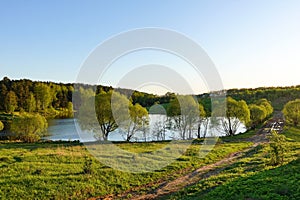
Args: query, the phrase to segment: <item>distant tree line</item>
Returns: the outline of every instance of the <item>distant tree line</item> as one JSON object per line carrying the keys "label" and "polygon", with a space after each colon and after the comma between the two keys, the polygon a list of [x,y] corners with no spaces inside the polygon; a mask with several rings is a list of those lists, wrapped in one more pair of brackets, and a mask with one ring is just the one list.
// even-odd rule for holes
{"label": "distant tree line", "polygon": [[[233,89],[225,90],[227,96],[229,96],[236,100],[243,100],[248,104],[255,104],[256,101],[260,99],[266,99],[271,102],[272,107],[277,111],[281,111],[286,103],[293,100],[298,99],[300,98],[300,85],[296,85],[298,86],[282,87],[263,87],[259,88],[237,89]],[[209,110],[211,106],[210,103],[210,95],[207,93],[203,93],[205,94],[197,95],[198,99],[202,102],[205,108]]]}
{"label": "distant tree line", "polygon": [[274,110],[281,111],[286,103],[292,100],[294,100],[300,98],[300,85],[296,86],[284,87],[264,87],[252,89],[233,89],[227,90],[227,95],[230,96],[235,99],[240,100],[244,100],[249,104],[255,103],[257,100],[262,99],[266,99],[271,102],[272,106]]}
{"label": "distant tree line", "polygon": [[[46,109],[62,110],[70,108],[70,103],[72,103],[72,95],[76,97],[76,92],[74,92],[74,86],[86,90],[92,88],[95,93],[98,94],[102,91],[107,92],[112,91],[114,88],[106,86],[94,86],[82,84],[70,84],[36,81],[32,81],[27,79],[17,80],[11,80],[5,76],[0,82],[0,111],[4,111],[8,113],[11,113],[15,111],[38,112],[42,112],[46,113]],[[271,102],[272,107],[276,110],[282,110],[284,105],[288,102],[295,99],[300,98],[300,86],[293,86],[291,87],[273,87],[250,89],[234,89],[226,90],[227,95],[238,101],[243,100],[248,104],[253,104],[260,99],[266,99]],[[127,89],[117,88],[115,90],[129,98],[133,104],[137,103],[144,107],[148,108],[155,104],[167,105],[177,94],[169,92],[162,96]],[[205,93],[206,94],[197,95],[198,100],[203,106],[207,114],[211,112],[211,100],[209,94]],[[77,100],[77,104],[79,101],[79,105],[73,105],[76,111],[80,105],[80,101]]]}
{"label": "distant tree line", "polygon": [[[97,94],[101,93],[102,91],[107,92],[112,91],[113,87],[101,86],[94,86],[83,84],[70,84],[36,81],[32,81],[27,79],[17,80],[11,80],[5,76],[0,82],[0,111],[4,111],[7,113],[13,113],[14,111],[37,112],[44,114],[50,114],[53,109],[58,111],[63,110],[68,110],[71,106],[73,95],[80,97],[77,93],[81,90],[90,90]],[[171,98],[174,98],[175,94],[171,93],[167,93],[166,95],[160,96],[132,90],[119,88],[115,90],[124,95],[131,100],[133,104],[137,103],[144,107],[149,107],[156,103],[163,104],[169,103]],[[81,100],[77,98],[76,105],[73,106],[76,111],[80,105]],[[74,86],[79,89],[74,92]],[[58,117],[63,117],[58,114]]]}
{"label": "distant tree line", "polygon": [[47,117],[51,117],[51,115],[59,114],[59,112],[55,113],[54,111],[66,111],[72,107],[72,94],[74,89],[72,84],[67,84],[47,82],[33,81],[25,79],[19,80],[11,80],[5,76],[0,82],[0,110],[11,114],[16,111],[27,112],[36,112],[41,113]]}

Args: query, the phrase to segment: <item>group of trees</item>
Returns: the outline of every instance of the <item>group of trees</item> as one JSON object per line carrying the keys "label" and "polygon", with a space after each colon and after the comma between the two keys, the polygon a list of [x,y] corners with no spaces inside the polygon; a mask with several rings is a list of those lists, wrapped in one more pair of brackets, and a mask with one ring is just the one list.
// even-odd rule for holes
{"label": "group of trees", "polygon": [[251,127],[254,128],[259,124],[261,123],[268,117],[273,113],[273,108],[270,103],[267,99],[261,99],[257,101],[254,104],[250,104],[249,107],[250,113]]}
{"label": "group of trees", "polygon": [[284,87],[265,87],[249,89],[231,89],[226,91],[227,95],[237,100],[245,100],[248,104],[252,104],[256,102],[258,100],[263,98],[268,99],[271,103],[274,110],[281,111],[286,103],[295,99],[296,99],[300,98],[300,85],[296,86]]}
{"label": "group of trees", "polygon": [[59,115],[66,115],[65,112],[68,112],[72,107],[72,94],[74,89],[72,84],[58,84],[50,82],[43,82],[33,81],[25,79],[19,80],[11,80],[5,76],[0,82],[0,111],[13,114],[14,111],[29,112],[29,113],[36,112],[40,113],[46,117],[55,117],[57,114],[59,117],[63,117]]}
{"label": "group of trees", "polygon": [[5,76],[0,82],[0,111],[12,115],[9,119],[3,118],[1,114],[0,119],[5,121],[5,127],[4,127],[2,121],[0,125],[1,131],[3,128],[13,133],[8,136],[15,140],[21,140],[25,142],[33,142],[39,140],[43,133],[47,128],[48,124],[46,118],[63,117],[73,117],[72,93],[74,89],[71,84],[59,84],[48,82],[35,82],[27,79],[19,80],[11,80]]}
{"label": "group of trees", "polygon": [[197,137],[201,137],[200,134],[200,130],[202,122],[203,122],[206,115],[203,105],[198,103],[192,96],[188,96],[178,95],[176,98],[172,99],[167,109],[167,115],[171,121],[171,122],[168,123],[170,124],[169,128],[172,128],[178,131],[179,131],[180,135],[182,139],[190,139],[194,137],[193,133],[196,127],[198,132]]}
{"label": "group of trees", "polygon": [[78,119],[81,126],[85,129],[90,130],[96,133],[95,136],[100,140],[107,140],[110,133],[118,128],[119,128],[126,141],[130,141],[136,132],[141,131],[147,126],[149,122],[149,118],[147,110],[138,103],[134,104],[124,95],[117,92],[111,90],[106,92],[102,91],[95,96],[87,93],[82,93],[82,98],[86,100],[82,104],[78,112]]}
{"label": "group of trees", "polygon": [[[253,127],[262,122],[273,113],[273,109],[269,101],[265,99],[261,99],[248,106],[246,102],[242,100],[237,101],[229,96],[226,100],[226,109],[225,116],[214,117],[214,120],[211,119],[211,113],[206,111],[205,107],[194,97],[186,95],[178,95],[171,99],[165,111],[166,117],[163,118],[153,126],[153,133],[157,139],[165,139],[166,130],[170,130],[178,132],[181,139],[191,139],[195,137],[205,137],[209,126],[213,126],[224,133],[229,136],[235,135],[242,123],[249,127]],[[133,100],[115,91],[110,90],[108,91],[102,91],[98,94],[94,96],[91,92],[81,92],[82,99],[85,99],[78,112],[78,118],[82,128],[90,130],[95,132],[98,139],[107,140],[110,133],[118,128],[118,129],[127,141],[130,141],[137,132],[144,133],[148,131],[147,127],[149,123],[149,119],[148,112],[146,108],[137,103],[133,104]],[[220,104],[220,108],[224,110],[224,105]]]}
{"label": "group of trees", "polygon": [[[185,133],[188,132],[188,138],[193,138],[192,132],[196,132],[199,139],[201,137],[200,132],[200,128],[204,126],[204,133],[202,137],[205,137],[208,126],[210,123],[210,126],[214,127],[219,131],[225,133],[228,137],[236,134],[239,128],[242,123],[248,128],[254,128],[260,123],[267,119],[273,112],[273,108],[270,102],[266,99],[259,99],[253,104],[248,105],[244,100],[236,100],[231,97],[226,97],[226,104],[221,103],[218,107],[217,105],[215,109],[216,116],[211,119],[211,112],[206,110],[203,105],[185,97],[183,103],[179,105],[178,100],[171,101],[168,111],[168,115],[175,123],[175,129],[179,130],[182,136],[182,139],[185,139]],[[226,112],[220,115],[220,110],[225,109],[224,107],[226,105]],[[186,106],[187,113],[179,113],[183,109],[184,111]],[[196,110],[195,107],[199,109],[197,113],[193,112]]]}
{"label": "group of trees", "polygon": [[230,136],[235,135],[242,122],[243,123],[247,126],[249,124],[250,120],[250,111],[245,101],[243,100],[237,101],[230,97],[227,98],[226,107],[226,113],[225,117],[221,117],[220,120],[220,125],[219,130],[221,127],[221,129],[226,135]]}

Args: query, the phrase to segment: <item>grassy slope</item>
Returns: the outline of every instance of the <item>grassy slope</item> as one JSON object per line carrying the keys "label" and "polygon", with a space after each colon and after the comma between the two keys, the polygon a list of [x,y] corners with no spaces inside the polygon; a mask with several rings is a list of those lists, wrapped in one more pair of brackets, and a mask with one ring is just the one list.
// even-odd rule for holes
{"label": "grassy slope", "polygon": [[206,199],[211,200],[220,199],[253,199],[257,200],[262,199],[300,199],[300,172],[300,161],[299,157],[300,153],[300,129],[290,128],[291,129],[286,129],[284,133],[288,139],[287,145],[288,149],[287,153],[285,155],[285,162],[283,165],[275,167],[268,165],[267,145],[259,146],[246,157],[231,166],[229,166],[222,172],[220,174],[201,181],[195,185],[184,189],[184,190],[163,199]]}
{"label": "grassy slope", "polygon": [[[118,171],[103,165],[90,155],[83,145],[72,143],[38,143],[34,144],[14,143],[0,143],[0,199],[54,199],[64,199],[68,198],[85,199],[88,197],[120,193],[132,188],[149,183],[153,182],[152,187],[156,187],[155,182],[161,179],[173,179],[185,171],[186,172],[221,159],[231,153],[248,147],[252,143],[240,142],[228,142],[217,145],[204,159],[199,158],[198,153],[200,147],[199,143],[193,144],[186,152],[183,156],[170,165],[160,170],[151,173],[135,174]],[[118,144],[121,148],[136,152],[146,152],[163,147],[166,143],[145,143],[143,144],[125,143]],[[84,165],[87,156],[93,161],[92,168],[94,172],[92,175],[83,173]],[[144,188],[141,190],[146,190],[151,188]]]}

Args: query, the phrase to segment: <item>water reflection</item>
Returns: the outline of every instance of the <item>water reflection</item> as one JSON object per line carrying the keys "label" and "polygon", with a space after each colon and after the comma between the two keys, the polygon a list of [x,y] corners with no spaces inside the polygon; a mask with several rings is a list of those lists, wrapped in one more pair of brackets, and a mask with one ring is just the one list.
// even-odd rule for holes
{"label": "water reflection", "polygon": [[[76,119],[54,119],[50,121],[49,120],[48,136],[42,138],[45,140],[51,140],[55,141],[56,140],[71,141],[78,140],[82,142],[96,141],[95,137],[93,132],[81,130],[79,125]],[[133,137],[132,141],[148,141],[167,140],[180,139],[179,133],[168,129],[168,124],[165,115],[150,114],[150,124],[149,128],[146,133],[141,133],[143,132],[138,133]],[[111,133],[108,138],[111,141],[125,141],[125,139],[121,132],[117,129]],[[216,129],[210,127],[207,132],[207,137],[214,135],[223,136],[224,134],[220,132]],[[246,131],[244,124],[238,129],[237,133],[241,133]],[[205,127],[201,127],[201,131],[204,131]],[[196,129],[194,136],[196,139]],[[80,131],[80,135],[78,134],[78,130]],[[203,133],[200,134],[203,135]]]}

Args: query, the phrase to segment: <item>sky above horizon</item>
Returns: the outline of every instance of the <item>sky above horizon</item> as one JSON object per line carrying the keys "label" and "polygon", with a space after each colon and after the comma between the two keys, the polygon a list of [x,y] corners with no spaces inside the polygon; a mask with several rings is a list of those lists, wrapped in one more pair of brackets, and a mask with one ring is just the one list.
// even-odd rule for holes
{"label": "sky above horizon", "polygon": [[[56,0],[48,1],[26,0],[1,0],[0,5],[0,79],[6,76],[12,79],[26,78],[36,80],[62,82],[76,82],[77,76],[84,61],[95,48],[104,41],[121,32],[144,27],[154,27],[173,30],[183,34],[195,41],[203,48],[214,63],[221,77],[225,89],[236,88],[249,88],[269,86],[288,86],[300,84],[299,74],[300,70],[300,0],[255,0],[251,1],[241,0],[215,0],[211,1],[197,0],[180,1],[176,0],[129,1],[116,0],[106,1],[86,0]],[[100,84],[116,86],[122,75],[114,76],[118,72],[124,70],[130,70],[133,65],[149,64],[153,59],[174,67],[178,71],[185,71],[186,64],[171,56],[146,51],[142,55],[137,53],[117,62],[112,69],[100,82]],[[206,92],[203,80],[193,82],[193,72],[184,76],[193,85],[195,93]],[[161,88],[150,87],[143,88],[155,93],[166,92]],[[125,69],[119,70],[118,63],[123,65]],[[166,58],[171,59],[167,63]]]}

